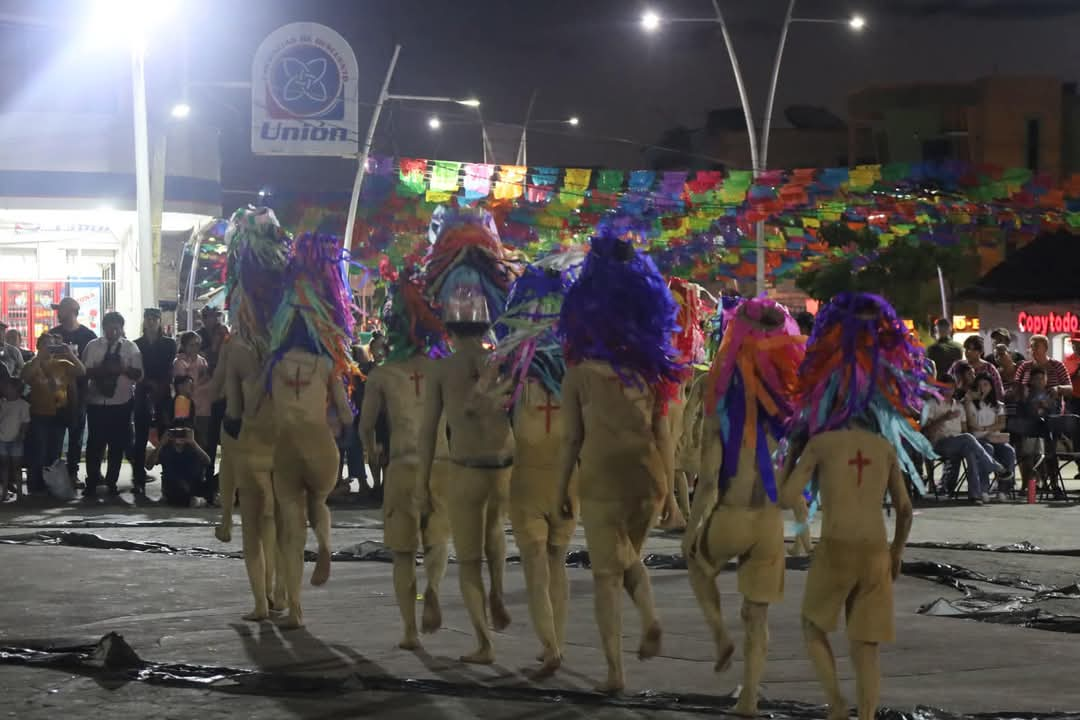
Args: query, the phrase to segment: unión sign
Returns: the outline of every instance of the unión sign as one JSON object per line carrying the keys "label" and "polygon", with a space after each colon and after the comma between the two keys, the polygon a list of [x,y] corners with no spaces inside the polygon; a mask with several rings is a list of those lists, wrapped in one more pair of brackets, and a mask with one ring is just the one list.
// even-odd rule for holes
{"label": "uni\u00f3n sign", "polygon": [[255,54],[252,82],[252,151],[257,154],[351,156],[358,153],[358,68],[355,55],[346,41],[334,30],[316,23],[294,23],[279,28],[263,40]]}

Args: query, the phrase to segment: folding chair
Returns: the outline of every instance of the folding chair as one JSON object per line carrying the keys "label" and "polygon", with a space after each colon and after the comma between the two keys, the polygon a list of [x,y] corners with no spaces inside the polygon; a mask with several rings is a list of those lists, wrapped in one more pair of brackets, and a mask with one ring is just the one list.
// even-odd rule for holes
{"label": "folding chair", "polygon": [[[1029,457],[1023,453],[1024,439],[1038,439],[1043,441],[1043,454],[1035,457],[1032,463],[1039,497],[1045,499],[1055,497],[1062,489],[1059,470],[1055,458],[1054,442],[1049,429],[1049,418],[1010,416],[1006,418],[1006,431],[1018,440],[1014,443],[1018,456],[1018,460]],[[1025,478],[1021,477],[1021,482],[1025,483]],[[1022,492],[1027,490],[1022,486]]]}
{"label": "folding chair", "polygon": [[1070,462],[1080,463],[1080,416],[1070,415],[1049,416],[1046,423],[1051,440],[1050,447],[1048,451],[1051,476],[1056,490],[1062,498],[1068,497],[1064,484],[1062,472],[1063,467]]}

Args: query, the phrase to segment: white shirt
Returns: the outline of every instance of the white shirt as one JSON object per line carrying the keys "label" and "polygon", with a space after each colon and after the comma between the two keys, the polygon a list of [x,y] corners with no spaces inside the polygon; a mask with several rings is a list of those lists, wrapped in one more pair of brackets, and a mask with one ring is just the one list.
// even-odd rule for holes
{"label": "white shirt", "polygon": [[964,413],[958,401],[951,399],[944,401],[932,398],[925,405],[925,418],[924,425],[928,424],[938,418],[943,416],[952,411],[956,411],[956,416],[939,424],[931,439],[933,441],[962,434]]}
{"label": "white shirt", "polygon": [[16,441],[22,425],[30,422],[30,407],[28,402],[21,398],[13,400],[0,400],[0,442],[11,442]]}
{"label": "white shirt", "polygon": [[993,405],[985,402],[981,403],[981,407],[976,408],[974,402],[968,400],[967,407],[967,411],[969,430],[975,436],[981,438],[989,434],[990,432],[989,428],[994,425],[998,417],[1004,413],[1001,404]]}
{"label": "white shirt", "polygon": [[[122,373],[117,380],[114,392],[108,397],[102,396],[97,379],[91,379],[89,384],[88,403],[94,405],[121,405],[133,400],[135,382]],[[85,348],[82,360],[87,370],[100,366],[103,362],[110,347],[110,343],[104,336],[90,342]],[[117,341],[119,345],[119,357],[123,369],[133,368],[142,370],[141,353],[136,345],[124,337]],[[111,345],[116,353],[115,343]]]}

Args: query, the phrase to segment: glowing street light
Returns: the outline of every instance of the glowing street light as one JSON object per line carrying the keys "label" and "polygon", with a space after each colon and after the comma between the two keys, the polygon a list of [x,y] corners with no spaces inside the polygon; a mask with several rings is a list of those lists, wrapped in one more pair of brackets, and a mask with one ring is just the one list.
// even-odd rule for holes
{"label": "glowing street light", "polygon": [[659,29],[661,22],[661,17],[655,11],[645,11],[641,18],[641,27],[647,32],[653,32]]}
{"label": "glowing street light", "polygon": [[173,106],[170,112],[171,117],[178,120],[186,119],[191,113],[191,106],[185,102],[180,102]]}
{"label": "glowing street light", "polygon": [[572,116],[567,121],[569,125],[576,127],[580,124],[580,119],[576,116]]}
{"label": "glowing street light", "polygon": [[866,19],[861,15],[856,14],[852,16],[848,22],[850,28],[855,31],[860,31],[866,27]]}
{"label": "glowing street light", "polygon": [[428,121],[428,126],[431,130],[435,131],[441,129],[441,123],[440,119],[436,116],[432,116]]}
{"label": "glowing street light", "polygon": [[466,99],[457,101],[460,104],[464,106],[475,108],[479,107],[481,104],[480,100],[475,98]]}

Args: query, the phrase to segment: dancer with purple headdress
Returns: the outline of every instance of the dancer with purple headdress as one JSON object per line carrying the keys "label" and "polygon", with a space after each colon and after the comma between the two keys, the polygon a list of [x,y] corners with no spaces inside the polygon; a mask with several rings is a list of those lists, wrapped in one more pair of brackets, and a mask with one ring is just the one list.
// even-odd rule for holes
{"label": "dancer with purple headdress", "polygon": [[594,581],[595,611],[608,668],[607,677],[598,690],[618,693],[624,686],[621,640],[621,591],[626,588],[641,616],[642,634],[638,655],[643,660],[660,654],[662,630],[656,615],[650,579],[642,561],[643,543],[663,507],[670,508],[672,444],[666,407],[688,373],[671,341],[677,326],[675,301],[652,261],[621,238],[617,227],[606,223],[593,240],[580,277],[568,292],[561,311],[558,328],[568,367],[562,385],[563,442],[560,475],[564,512],[572,513],[571,478],[577,471],[581,511]]}
{"label": "dancer with purple headdress", "polygon": [[703,432],[702,473],[683,549],[687,562],[690,582],[711,631],[717,651],[716,672],[729,668],[736,648],[725,627],[716,577],[730,560],[738,559],[738,589],[744,600],[740,614],[744,624],[744,678],[735,713],[752,715],[757,713],[758,687],[764,670],[768,641],[768,606],[782,600],[785,568],[784,527],[773,466],[773,452],[784,436],[798,386],[798,367],[803,357],[805,338],[800,335],[796,323],[780,304],[765,298],[748,299],[723,312],[723,338],[706,379],[704,397],[707,413]]}
{"label": "dancer with purple headdress", "polygon": [[338,237],[306,234],[296,240],[285,273],[285,294],[273,319],[268,380],[277,427],[273,459],[274,463],[273,485],[277,503],[277,523],[288,596],[288,616],[282,626],[292,629],[304,625],[300,596],[307,522],[311,523],[317,542],[317,557],[310,583],[317,586],[326,583],[330,574],[330,512],[325,500],[338,480],[338,449],[328,418],[328,403],[332,403],[341,425],[350,429],[353,412],[346,393],[346,383],[357,370],[350,353],[353,321],[346,265]]}
{"label": "dancer with purple headdress", "polygon": [[[927,440],[919,433],[916,421],[926,399],[937,394],[925,366],[923,349],[909,341],[907,330],[888,302],[876,295],[843,292],[826,305],[818,315],[799,374],[800,387],[791,428],[793,451],[786,462],[780,502],[788,508],[801,501],[805,487],[821,495],[822,533],[809,570],[802,608],[803,627],[809,655],[826,693],[832,719],[847,718],[849,705],[839,689],[834,657],[826,633],[836,630],[841,610],[846,613],[851,660],[855,669],[859,720],[870,720],[875,716],[880,686],[879,644],[894,640],[892,583],[900,572],[902,556],[912,521],[912,508],[903,476],[906,471],[917,486],[922,484],[904,445],[909,445],[927,457],[936,457]],[[881,505],[886,491],[891,497],[896,516],[895,536],[889,544]]]}

